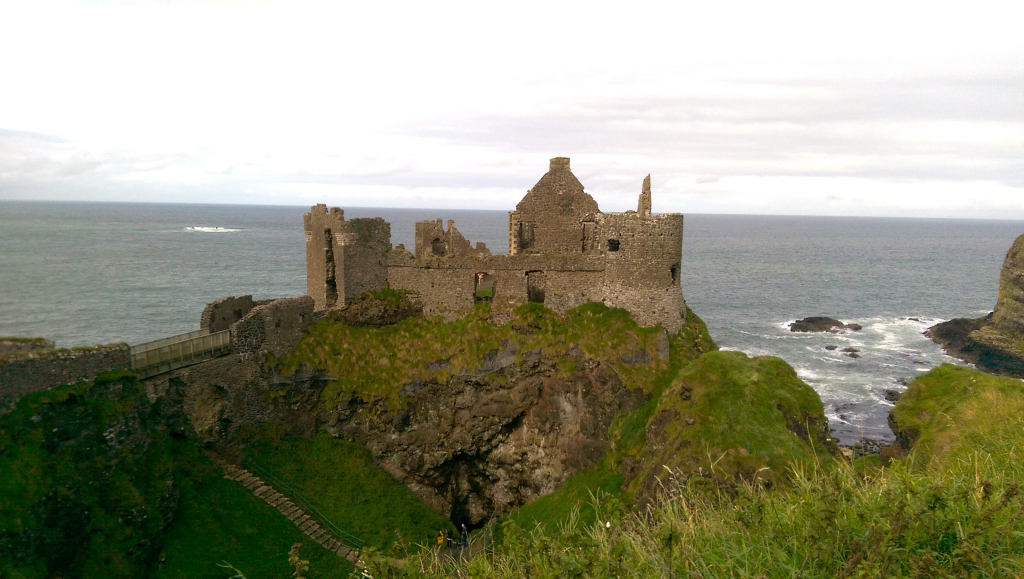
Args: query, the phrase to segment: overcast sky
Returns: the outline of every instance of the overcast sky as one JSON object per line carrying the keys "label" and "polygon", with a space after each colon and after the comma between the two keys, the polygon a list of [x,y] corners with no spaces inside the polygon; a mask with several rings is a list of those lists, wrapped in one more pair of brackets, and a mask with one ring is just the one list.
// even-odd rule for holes
{"label": "overcast sky", "polygon": [[571,156],[573,170],[605,211],[635,208],[644,175],[652,174],[655,212],[1024,218],[1024,2],[923,2],[701,3],[387,2],[61,2],[0,0],[0,199],[40,199],[510,209],[547,169],[549,157]]}

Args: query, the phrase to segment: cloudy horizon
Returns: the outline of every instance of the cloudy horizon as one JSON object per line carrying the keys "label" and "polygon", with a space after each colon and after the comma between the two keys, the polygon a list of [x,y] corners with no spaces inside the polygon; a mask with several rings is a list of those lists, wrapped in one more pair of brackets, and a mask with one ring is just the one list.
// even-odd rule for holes
{"label": "cloudy horizon", "polygon": [[547,169],[548,158],[567,155],[576,174],[606,212],[634,208],[644,175],[652,174],[654,209],[659,212],[1024,219],[1024,36],[1017,31],[1024,9],[1007,4],[859,4],[856,11],[813,4],[722,3],[711,7],[643,2],[627,9],[581,4],[521,3],[513,10],[462,3],[429,6],[397,3],[350,7],[339,4],[187,2],[0,2],[0,70],[0,200],[58,200],[496,209],[510,209]]}

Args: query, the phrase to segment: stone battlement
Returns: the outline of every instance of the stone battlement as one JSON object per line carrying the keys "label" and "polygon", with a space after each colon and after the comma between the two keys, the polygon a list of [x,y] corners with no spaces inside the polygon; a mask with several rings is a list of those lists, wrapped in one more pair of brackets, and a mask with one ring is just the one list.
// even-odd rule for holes
{"label": "stone battlement", "polygon": [[456,229],[454,221],[422,221],[416,224],[414,253],[401,246],[391,249],[390,226],[380,218],[344,220],[344,211],[317,204],[304,217],[307,245],[307,287],[318,311],[346,307],[360,292],[388,287],[418,292],[426,314],[454,318],[466,314],[480,300],[490,301],[496,319],[525,302],[539,302],[559,313],[590,301],[628,309],[641,325],[660,324],[674,334],[684,324],[685,304],[681,289],[683,218],[681,214],[652,215],[650,175],[643,180],[637,212],[603,213],[571,171],[568,157],[556,157],[550,161],[549,170],[509,214],[508,255],[492,255],[483,243],[472,244]]}

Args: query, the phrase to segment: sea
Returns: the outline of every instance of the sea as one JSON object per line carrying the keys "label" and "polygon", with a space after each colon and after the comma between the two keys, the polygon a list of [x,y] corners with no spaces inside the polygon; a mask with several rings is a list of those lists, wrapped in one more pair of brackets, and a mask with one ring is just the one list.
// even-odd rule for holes
{"label": "sea", "polygon": [[[724,349],[781,357],[820,395],[835,435],[846,445],[862,439],[889,441],[887,390],[901,391],[907,381],[944,362],[959,363],[921,334],[928,326],[953,317],[981,317],[994,306],[1002,261],[1014,238],[1024,232],[1023,221],[983,220],[709,215],[685,216],[682,279],[685,301],[706,323],[714,340]],[[224,296],[251,294],[257,299],[305,294],[305,242],[301,218],[307,207],[226,205],[0,201],[0,336],[44,336],[65,347],[124,341],[135,344],[197,329],[204,304]],[[414,222],[426,219],[452,219],[468,240],[485,242],[494,254],[507,252],[507,212],[439,209],[385,209],[345,207],[346,217],[381,216],[392,224],[392,242],[413,246]],[[862,331],[839,334],[792,333],[787,326],[797,319],[817,314],[863,325]],[[843,348],[856,348],[859,358],[848,357]]]}

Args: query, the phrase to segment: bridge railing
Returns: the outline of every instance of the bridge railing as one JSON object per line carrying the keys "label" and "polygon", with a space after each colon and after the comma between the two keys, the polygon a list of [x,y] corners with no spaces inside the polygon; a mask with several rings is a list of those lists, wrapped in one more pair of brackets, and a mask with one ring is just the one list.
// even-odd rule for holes
{"label": "bridge railing", "polygon": [[211,333],[207,330],[200,330],[136,345],[131,347],[131,368],[142,379],[231,353],[231,339],[229,330]]}

